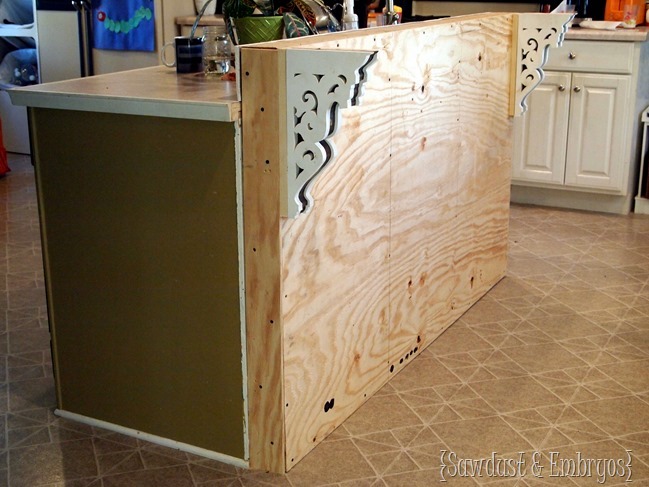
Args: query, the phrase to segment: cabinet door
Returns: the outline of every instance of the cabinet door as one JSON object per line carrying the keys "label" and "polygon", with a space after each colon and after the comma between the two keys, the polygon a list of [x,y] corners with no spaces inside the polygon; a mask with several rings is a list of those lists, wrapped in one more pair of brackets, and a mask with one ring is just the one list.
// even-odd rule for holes
{"label": "cabinet door", "polygon": [[527,99],[528,109],[526,113],[514,120],[514,141],[513,170],[512,175],[514,180],[562,184],[564,179],[564,171],[568,126],[568,121],[570,98],[570,73],[546,72],[544,80],[531,94]]}
{"label": "cabinet door", "polygon": [[568,147],[567,152],[565,181],[566,185],[600,189],[623,190],[624,173],[629,164],[629,151],[626,143],[627,135],[627,123],[630,100],[630,77],[625,75],[573,74],[572,84]]}

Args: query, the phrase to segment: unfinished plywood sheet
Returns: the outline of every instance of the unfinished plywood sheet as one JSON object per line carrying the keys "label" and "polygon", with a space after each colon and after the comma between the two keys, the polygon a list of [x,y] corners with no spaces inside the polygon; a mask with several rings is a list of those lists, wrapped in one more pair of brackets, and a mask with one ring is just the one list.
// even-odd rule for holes
{"label": "unfinished plywood sheet", "polygon": [[338,154],[334,162],[322,172],[312,188],[314,203],[311,212],[298,218],[281,220],[282,316],[284,339],[284,382],[286,407],[286,462],[289,469],[448,326],[503,276],[505,268],[510,145],[509,96],[511,32],[511,16],[501,16],[389,31],[304,46],[377,51],[376,61],[366,83],[361,105],[343,110],[341,128],[332,138]]}

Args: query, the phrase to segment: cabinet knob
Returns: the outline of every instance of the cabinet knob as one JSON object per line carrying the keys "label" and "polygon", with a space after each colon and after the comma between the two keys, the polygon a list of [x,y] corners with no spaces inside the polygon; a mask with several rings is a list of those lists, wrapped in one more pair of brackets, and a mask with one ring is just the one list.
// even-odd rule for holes
{"label": "cabinet knob", "polygon": [[573,60],[576,59],[577,55],[575,53],[571,52],[569,54],[569,59]]}
{"label": "cabinet knob", "polygon": [[566,88],[564,85],[559,85],[558,87],[558,91],[563,92],[567,89]]}
{"label": "cabinet knob", "polygon": [[574,92],[578,93],[582,90],[581,89],[579,86],[575,86],[573,90],[574,90]]}

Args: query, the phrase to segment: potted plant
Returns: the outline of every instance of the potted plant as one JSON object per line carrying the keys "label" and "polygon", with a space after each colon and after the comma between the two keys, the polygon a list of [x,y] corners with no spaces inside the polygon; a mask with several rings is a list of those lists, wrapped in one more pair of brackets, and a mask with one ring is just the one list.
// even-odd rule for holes
{"label": "potted plant", "polygon": [[236,38],[235,43],[244,44],[254,42],[260,42],[278,39],[285,37],[299,37],[317,33],[322,30],[333,31],[340,29],[340,25],[327,6],[320,0],[225,0],[223,7],[223,13],[226,24],[231,22],[234,28]]}

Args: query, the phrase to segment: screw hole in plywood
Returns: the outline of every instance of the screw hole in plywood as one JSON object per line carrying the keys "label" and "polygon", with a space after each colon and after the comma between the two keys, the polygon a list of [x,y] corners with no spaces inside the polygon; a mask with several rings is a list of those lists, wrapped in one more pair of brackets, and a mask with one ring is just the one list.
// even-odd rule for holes
{"label": "screw hole in plywood", "polygon": [[324,407],[324,411],[326,414],[329,410],[333,409],[335,401],[335,397],[330,400],[325,402]]}

